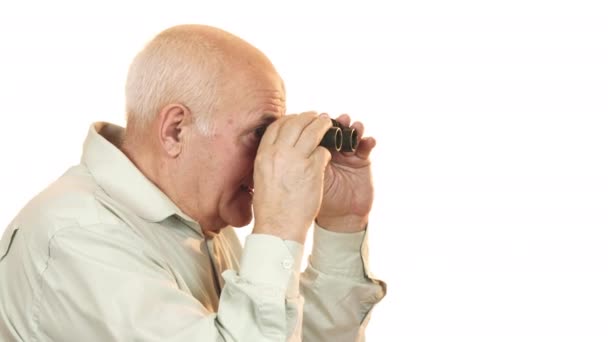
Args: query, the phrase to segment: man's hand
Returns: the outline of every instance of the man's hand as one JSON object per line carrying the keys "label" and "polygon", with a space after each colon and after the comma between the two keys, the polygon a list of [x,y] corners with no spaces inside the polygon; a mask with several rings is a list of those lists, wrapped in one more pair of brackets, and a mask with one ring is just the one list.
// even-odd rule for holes
{"label": "man's hand", "polygon": [[[356,232],[364,230],[371,210],[373,199],[373,186],[369,156],[376,143],[375,139],[371,137],[363,138],[364,128],[363,123],[356,122],[351,126],[357,131],[360,142],[355,152],[332,152],[332,159],[325,171],[324,187],[322,204],[316,220],[319,225],[328,230],[338,232]],[[346,127],[350,127],[350,117],[344,114],[336,119]]]}
{"label": "man's hand", "polygon": [[330,151],[319,145],[323,136],[332,125],[330,118],[313,112],[308,112],[298,115],[288,115],[276,121],[268,127],[260,143],[255,160],[254,171],[255,192],[253,202],[255,221],[253,233],[274,235],[286,240],[292,240],[304,243],[308,230],[319,210],[321,204],[325,171],[331,157]]}

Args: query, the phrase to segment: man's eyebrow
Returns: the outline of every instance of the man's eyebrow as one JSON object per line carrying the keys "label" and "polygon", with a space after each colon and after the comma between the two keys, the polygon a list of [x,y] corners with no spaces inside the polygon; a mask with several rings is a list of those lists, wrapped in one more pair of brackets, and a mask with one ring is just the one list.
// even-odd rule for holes
{"label": "man's eyebrow", "polygon": [[258,121],[259,124],[270,124],[278,119],[277,115],[275,114],[265,113]]}

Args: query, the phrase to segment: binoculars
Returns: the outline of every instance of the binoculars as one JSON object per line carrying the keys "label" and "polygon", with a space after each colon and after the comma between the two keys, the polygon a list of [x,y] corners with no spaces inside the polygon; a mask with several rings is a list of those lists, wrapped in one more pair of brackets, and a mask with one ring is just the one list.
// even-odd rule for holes
{"label": "binoculars", "polygon": [[321,141],[320,146],[327,147],[330,151],[353,152],[357,148],[358,142],[358,134],[356,130],[344,126],[334,119],[331,119],[333,126],[326,132]]}

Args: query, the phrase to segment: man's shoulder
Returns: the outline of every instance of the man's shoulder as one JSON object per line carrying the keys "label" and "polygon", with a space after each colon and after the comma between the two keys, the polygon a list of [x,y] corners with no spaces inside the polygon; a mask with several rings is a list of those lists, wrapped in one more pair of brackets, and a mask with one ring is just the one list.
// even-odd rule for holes
{"label": "man's shoulder", "polygon": [[123,223],[97,199],[103,191],[85,166],[77,165],[69,169],[61,176],[29,201],[21,210],[15,218],[12,225],[18,226],[20,231],[44,244],[58,232],[64,229],[98,225],[117,226]]}

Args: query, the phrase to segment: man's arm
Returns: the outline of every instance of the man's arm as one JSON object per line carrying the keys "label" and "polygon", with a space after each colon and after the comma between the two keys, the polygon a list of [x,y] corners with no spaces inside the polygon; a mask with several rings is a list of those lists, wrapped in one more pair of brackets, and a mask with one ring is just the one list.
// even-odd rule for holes
{"label": "man's arm", "polygon": [[[210,312],[190,294],[187,288],[181,288],[175,276],[162,260],[151,256],[124,226],[111,227],[96,225],[92,226],[62,229],[52,238],[49,248],[49,258],[40,275],[41,287],[36,295],[34,314],[31,318],[36,341],[169,341],[174,342],[217,341],[284,341],[294,332],[302,302],[297,292],[288,288],[293,278],[293,269],[286,267],[299,262],[291,257],[302,251],[277,237],[257,235],[249,237],[244,246],[242,267],[239,274],[233,271],[224,271],[225,284],[220,299],[218,313]],[[257,259],[260,255],[265,256],[263,260]]]}
{"label": "man's arm", "polygon": [[337,233],[329,231],[315,224],[313,247],[308,267],[301,276],[300,285],[301,292],[305,299],[303,329],[303,341],[310,341],[321,342],[325,341],[340,342],[365,341],[365,329],[374,305],[380,301],[386,294],[386,286],[384,282],[372,278],[367,266],[367,247],[366,230],[354,233]]}
{"label": "man's arm", "polygon": [[364,341],[365,337],[364,331],[373,305],[383,298],[386,292],[386,284],[372,278],[367,267],[367,244],[366,239],[368,219],[372,207],[374,190],[372,178],[370,154],[376,145],[374,137],[363,137],[364,127],[361,122],[356,122],[351,125],[351,119],[346,113],[337,118],[338,123],[357,132],[358,146],[354,152],[332,151],[332,158],[325,171],[323,201],[315,220],[316,224],[313,249],[308,269],[302,277],[302,293],[306,299],[303,337],[305,341]]}

